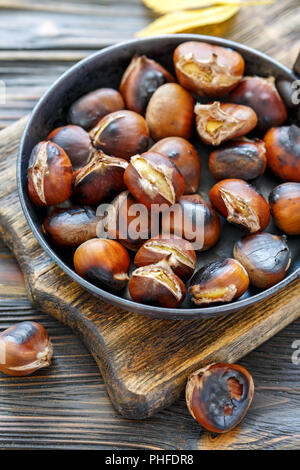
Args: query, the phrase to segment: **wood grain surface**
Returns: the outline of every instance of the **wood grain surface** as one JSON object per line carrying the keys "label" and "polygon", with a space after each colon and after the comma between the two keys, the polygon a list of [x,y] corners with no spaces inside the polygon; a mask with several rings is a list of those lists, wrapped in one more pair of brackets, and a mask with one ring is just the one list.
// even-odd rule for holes
{"label": "wood grain surface", "polygon": [[[300,325],[299,320],[241,361],[253,374],[256,385],[256,393],[254,402],[245,420],[239,428],[224,436],[215,437],[203,432],[188,414],[182,396],[175,404],[146,421],[133,421],[120,418],[111,407],[96,365],[79,340],[74,337],[68,329],[49,317],[32,309],[25,296],[23,279],[11,255],[1,245],[0,256],[0,312],[1,330],[22,319],[34,319],[43,323],[50,333],[56,351],[52,367],[25,379],[0,377],[0,448],[64,448],[147,449],[298,448],[300,441],[300,425],[299,392],[300,366],[292,364],[293,342],[300,337]],[[133,33],[149,22],[150,16],[139,1],[123,1],[120,16],[115,13],[121,2],[41,2],[7,2],[0,2],[5,9],[0,11],[0,78],[5,80],[8,92],[6,106],[0,106],[0,119],[2,127],[26,114],[50,83],[73,63],[93,50],[102,47],[100,35],[111,38],[109,43],[132,37]],[[253,14],[242,12],[233,20],[208,32],[244,42],[266,52],[287,65],[291,65],[299,49],[299,1],[278,2],[272,6],[251,9]],[[108,27],[92,28],[96,21],[90,9],[101,5],[107,12],[100,17]],[[61,29],[56,38],[54,30],[49,21]],[[86,32],[77,25],[84,23],[85,14]],[[37,33],[33,25],[44,25]],[[86,13],[82,13],[82,6],[88,6]],[[205,27],[198,32],[207,33]]]}

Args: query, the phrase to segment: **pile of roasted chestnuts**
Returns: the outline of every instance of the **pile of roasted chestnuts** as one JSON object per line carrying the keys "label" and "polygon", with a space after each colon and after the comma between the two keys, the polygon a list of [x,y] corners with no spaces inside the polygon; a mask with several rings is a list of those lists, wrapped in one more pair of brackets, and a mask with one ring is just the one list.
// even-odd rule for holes
{"label": "pile of roasted chestnuts", "polygon": [[[28,168],[28,194],[34,205],[47,207],[42,230],[50,241],[58,246],[74,251],[74,268],[79,275],[97,285],[119,291],[128,286],[133,301],[169,308],[180,307],[187,294],[190,305],[205,306],[230,302],[244,295],[250,283],[256,289],[267,289],[285,278],[291,262],[287,236],[300,235],[300,128],[288,116],[288,109],[294,106],[292,100],[279,93],[274,77],[244,76],[245,62],[241,54],[231,49],[195,41],[181,43],[174,51],[174,70],[172,74],[157,62],[143,55],[133,57],[122,77],[119,89],[101,88],[84,95],[70,106],[65,125],[55,129],[33,148]],[[232,258],[217,258],[207,265],[201,261],[201,253],[214,247],[222,234],[220,216],[246,233],[233,247]],[[209,201],[197,194],[203,160],[190,140],[193,134],[210,150],[208,168],[217,182],[210,188]],[[257,180],[267,169],[284,182],[273,189],[268,202],[250,182]],[[138,237],[125,228],[134,218],[130,210],[136,202],[148,209],[139,220]],[[159,222],[157,232],[150,231],[150,214],[155,206]],[[272,216],[281,232],[280,236],[265,232]],[[107,215],[103,218],[96,209],[101,203],[111,203]],[[203,214],[203,227],[197,227],[194,215],[200,207]],[[197,247],[194,242],[198,228],[203,230],[203,244]],[[170,212],[175,204],[182,208],[180,218]],[[99,237],[99,225],[104,229],[106,236]],[[112,219],[115,223],[115,231],[110,230]]]}

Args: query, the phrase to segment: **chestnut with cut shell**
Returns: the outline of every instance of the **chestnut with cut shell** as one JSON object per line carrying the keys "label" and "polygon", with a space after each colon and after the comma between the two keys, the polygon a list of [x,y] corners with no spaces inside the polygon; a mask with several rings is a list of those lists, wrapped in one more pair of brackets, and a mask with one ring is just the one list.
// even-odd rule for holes
{"label": "chestnut with cut shell", "polygon": [[273,189],[269,196],[269,201],[272,215],[276,224],[282,231],[288,235],[300,235],[300,183],[295,183],[292,182],[288,183],[284,183]]}
{"label": "chestnut with cut shell", "polygon": [[32,374],[37,370],[46,367],[50,365],[53,353],[53,348],[48,335],[44,327],[36,322],[28,321],[24,321],[13,326],[4,331],[0,335],[0,371],[7,375],[14,376],[24,376]]}
{"label": "chestnut with cut shell", "polygon": [[226,94],[238,85],[244,73],[245,63],[243,57],[237,52],[232,49],[213,45],[204,42],[192,41],[181,43],[175,50],[174,55],[174,64],[178,80],[180,84],[189,90],[201,96],[214,97],[222,96]]}
{"label": "chestnut with cut shell", "polygon": [[237,364],[215,363],[198,370],[189,376],[186,387],[186,402],[190,413],[201,425],[209,431],[215,433],[224,433],[236,427],[242,420],[246,414],[251,404],[254,393],[254,385],[253,380],[249,372],[243,367]]}
{"label": "chestnut with cut shell", "polygon": [[195,107],[196,119],[196,128],[199,135],[203,142],[210,145],[217,146],[226,141],[243,136],[253,130],[257,123],[257,117],[255,112],[250,107],[229,103],[221,103],[216,101],[208,104],[201,104],[197,103]]}
{"label": "chestnut with cut shell", "polygon": [[142,115],[144,114],[149,101],[154,92],[161,86],[166,83],[175,81],[173,76],[163,67],[160,64],[144,55],[141,56],[135,55],[123,75],[120,84],[120,91],[125,101],[127,108]]}

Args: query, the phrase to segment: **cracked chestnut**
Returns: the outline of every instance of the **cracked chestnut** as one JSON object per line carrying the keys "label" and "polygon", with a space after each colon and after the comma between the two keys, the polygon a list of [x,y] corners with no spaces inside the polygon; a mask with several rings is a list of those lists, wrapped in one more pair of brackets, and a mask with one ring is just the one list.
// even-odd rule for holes
{"label": "cracked chestnut", "polygon": [[48,335],[44,327],[36,322],[28,321],[24,321],[3,331],[0,335],[0,371],[7,375],[14,376],[24,376],[32,374],[37,370],[46,367],[50,365],[53,353],[53,349]]}
{"label": "cracked chestnut", "polygon": [[242,296],[248,288],[249,284],[249,277],[245,268],[235,259],[228,258],[213,262],[199,269],[193,276],[190,283],[189,292],[193,303],[199,306],[216,303],[223,303],[230,302]]}
{"label": "cracked chestnut", "polygon": [[64,150],[54,143],[50,141],[44,141],[38,143],[33,149],[30,158],[28,168],[28,191],[30,199],[35,205],[42,206],[56,205],[65,201],[70,197],[72,188],[72,165],[67,155]]}
{"label": "cracked chestnut", "polygon": [[217,211],[230,222],[251,233],[262,231],[267,227],[270,219],[270,209],[268,204],[264,197],[256,191],[254,187],[240,179],[227,179],[219,182],[213,186],[209,194],[210,200]]}
{"label": "cracked chestnut", "polygon": [[156,141],[160,140],[167,137],[181,137],[189,140],[192,135],[194,119],[194,105],[195,101],[193,97],[189,92],[179,85],[175,83],[168,83],[158,88],[152,96],[147,107],[146,114],[146,121],[148,125],[151,137]]}
{"label": "cracked chestnut", "polygon": [[142,115],[144,114],[149,101],[154,92],[161,86],[166,83],[175,81],[173,76],[163,67],[160,64],[144,55],[140,56],[134,56],[126,70],[121,80],[120,87],[120,91],[125,101],[127,108]]}
{"label": "cracked chestnut", "polygon": [[129,278],[128,274],[130,265],[130,259],[127,251],[119,242],[112,240],[96,238],[87,241],[80,245],[75,252],[74,257],[74,265],[76,273],[93,284],[100,285],[104,284],[114,290],[120,290],[124,288]]}
{"label": "cracked chestnut", "polygon": [[198,188],[201,174],[201,161],[197,151],[191,143],[180,137],[168,137],[157,142],[150,150],[157,152],[169,158],[172,163],[173,163],[183,176],[185,185],[184,194],[192,194],[196,192]]}
{"label": "cracked chestnut", "polygon": [[201,104],[197,103],[195,107],[196,119],[196,128],[199,135],[203,142],[210,145],[217,146],[226,141],[243,136],[253,130],[257,123],[257,117],[255,112],[249,107],[231,103],[221,103],[216,101],[209,104]]}
{"label": "cracked chestnut", "polygon": [[167,308],[177,308],[183,301],[186,294],[186,289],[184,284],[180,278],[173,272],[168,263],[165,259],[157,263],[141,267],[133,271],[129,284],[130,295],[134,301],[145,304],[158,305]]}
{"label": "cracked chestnut", "polygon": [[202,42],[191,41],[180,44],[175,50],[174,55],[174,64],[178,80],[180,84],[189,90],[201,96],[214,97],[222,96],[226,94],[238,85],[244,73],[245,63],[243,57],[237,52],[231,49],[213,45]]}
{"label": "cracked chestnut", "polygon": [[140,115],[132,111],[126,110],[122,110],[111,113],[102,118],[95,127],[91,130],[89,134],[93,144],[96,149],[100,149],[106,153],[115,157],[122,158],[129,160],[131,156],[145,152],[148,148],[149,144],[149,131],[145,119]]}
{"label": "cracked chestnut", "polygon": [[284,183],[274,188],[270,194],[269,199],[272,215],[276,224],[282,231],[288,235],[300,235],[300,183]]}
{"label": "cracked chestnut", "polygon": [[285,277],[291,262],[291,256],[290,251],[286,242],[286,236],[282,237],[268,233],[259,233],[257,234],[249,235],[236,242],[234,249],[234,258],[238,260],[246,269],[250,279],[250,283],[254,286],[261,289],[266,289],[278,283]]}
{"label": "cracked chestnut", "polygon": [[245,416],[251,404],[254,393],[254,385],[253,380],[249,372],[241,366],[236,364],[216,363],[198,370],[189,376],[186,387],[186,402],[190,413],[204,428],[213,433],[224,433],[236,427],[242,420]]}
{"label": "cracked chestnut", "polygon": [[125,107],[124,101],[122,95],[117,90],[110,88],[100,88],[89,93],[76,100],[69,109],[68,117],[68,121],[72,124],[80,126],[87,131],[89,131],[106,115],[119,110],[123,110]]}

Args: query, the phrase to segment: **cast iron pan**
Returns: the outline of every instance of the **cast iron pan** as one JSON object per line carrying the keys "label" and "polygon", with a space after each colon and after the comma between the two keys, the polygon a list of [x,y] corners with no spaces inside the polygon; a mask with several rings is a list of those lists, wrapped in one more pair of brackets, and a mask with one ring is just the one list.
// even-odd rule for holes
{"label": "cast iron pan", "polygon": [[[110,303],[127,310],[153,317],[169,319],[185,319],[215,317],[222,314],[228,314],[247,307],[267,298],[284,287],[300,275],[300,237],[289,237],[288,244],[292,253],[292,263],[286,278],[271,288],[261,291],[250,288],[239,300],[225,305],[202,308],[195,308],[188,297],[180,308],[172,309],[140,304],[131,301],[128,289],[116,294],[105,287],[96,286],[78,276],[73,269],[72,254],[58,248],[50,243],[42,232],[41,227],[45,214],[45,209],[36,208],[29,199],[27,189],[27,167],[32,148],[40,141],[45,139],[51,130],[66,123],[66,117],[69,106],[78,98],[84,94],[100,87],[112,87],[118,89],[121,77],[130,60],[136,53],[145,54],[159,62],[175,75],[172,62],[173,51],[182,42],[192,40],[203,41],[235,49],[242,54],[246,62],[246,75],[274,76],[278,79],[296,80],[296,76],[291,71],[262,53],[234,42],[214,37],[186,34],[181,35],[170,35],[130,41],[104,49],[85,59],[74,66],[56,81],[35,107],[21,140],[17,171],[19,196],[25,216],[34,235],[41,246],[58,266],[75,281],[93,294]],[[233,243],[246,233],[222,220],[221,239],[215,247],[199,256],[198,266],[223,257],[232,257]],[[200,142],[199,138],[195,135],[192,141],[199,151],[203,166],[199,189],[200,194],[206,198],[210,189],[216,182],[209,172],[207,163],[210,148]],[[274,186],[281,182],[268,173],[252,183],[266,198]],[[280,233],[272,221],[266,231],[276,234]]]}

